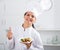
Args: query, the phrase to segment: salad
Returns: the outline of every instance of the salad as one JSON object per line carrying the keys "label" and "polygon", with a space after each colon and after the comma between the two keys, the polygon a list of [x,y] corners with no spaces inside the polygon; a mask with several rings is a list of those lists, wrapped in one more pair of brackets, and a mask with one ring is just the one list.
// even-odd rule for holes
{"label": "salad", "polygon": [[21,42],[31,42],[32,41],[31,38],[27,37],[29,38],[23,38],[22,37]]}

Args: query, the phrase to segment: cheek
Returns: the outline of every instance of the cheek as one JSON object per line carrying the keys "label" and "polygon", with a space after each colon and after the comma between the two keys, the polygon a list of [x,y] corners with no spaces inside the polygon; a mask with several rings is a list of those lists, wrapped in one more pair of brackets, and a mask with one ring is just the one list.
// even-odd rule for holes
{"label": "cheek", "polygon": [[34,18],[33,21],[33,23],[37,20]]}
{"label": "cheek", "polygon": [[26,16],[23,17],[25,18],[23,19],[28,20],[28,17]]}

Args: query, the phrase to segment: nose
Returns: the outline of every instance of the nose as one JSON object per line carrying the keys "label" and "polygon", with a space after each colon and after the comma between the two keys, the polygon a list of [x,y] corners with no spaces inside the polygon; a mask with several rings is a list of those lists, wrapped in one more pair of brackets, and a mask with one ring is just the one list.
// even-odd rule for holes
{"label": "nose", "polygon": [[30,18],[32,18],[31,15]]}

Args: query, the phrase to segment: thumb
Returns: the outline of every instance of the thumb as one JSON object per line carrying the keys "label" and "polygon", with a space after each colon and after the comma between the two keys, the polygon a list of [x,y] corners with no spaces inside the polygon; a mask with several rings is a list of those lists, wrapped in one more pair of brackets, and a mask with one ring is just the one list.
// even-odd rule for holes
{"label": "thumb", "polygon": [[9,31],[12,31],[11,27],[9,27]]}

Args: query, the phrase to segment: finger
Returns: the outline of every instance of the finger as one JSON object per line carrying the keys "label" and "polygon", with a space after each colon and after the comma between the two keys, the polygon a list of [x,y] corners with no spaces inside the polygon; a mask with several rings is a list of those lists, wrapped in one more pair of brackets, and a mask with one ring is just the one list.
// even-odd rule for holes
{"label": "finger", "polygon": [[26,42],[22,42],[24,44],[28,44]]}
{"label": "finger", "polygon": [[32,42],[31,40],[30,45]]}
{"label": "finger", "polygon": [[30,43],[22,42],[23,44],[28,45]]}

